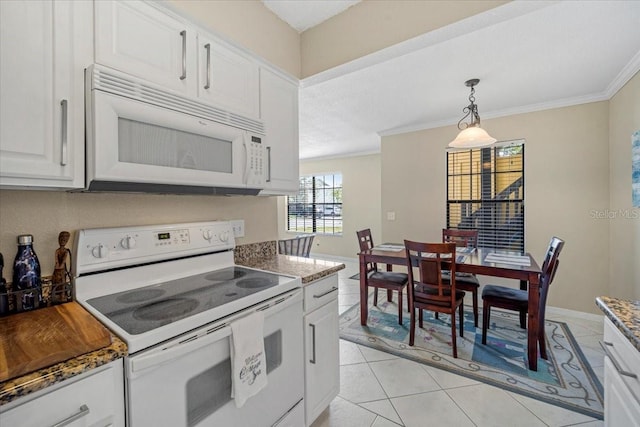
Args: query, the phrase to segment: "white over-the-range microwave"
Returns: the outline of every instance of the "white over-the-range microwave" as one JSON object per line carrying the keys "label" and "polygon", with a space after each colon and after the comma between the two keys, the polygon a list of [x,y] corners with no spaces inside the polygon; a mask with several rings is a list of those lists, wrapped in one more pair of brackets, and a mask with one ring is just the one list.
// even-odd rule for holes
{"label": "white over-the-range microwave", "polygon": [[110,191],[199,194],[257,194],[265,187],[268,171],[268,161],[263,122],[239,115],[189,97],[184,96],[131,76],[99,65],[93,65],[86,70],[86,191]]}

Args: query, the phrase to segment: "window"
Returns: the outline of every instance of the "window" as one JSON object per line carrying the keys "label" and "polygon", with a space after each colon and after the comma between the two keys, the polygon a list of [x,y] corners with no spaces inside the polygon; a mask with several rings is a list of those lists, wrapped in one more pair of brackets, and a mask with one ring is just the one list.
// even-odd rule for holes
{"label": "window", "polygon": [[447,152],[447,228],[462,229],[478,229],[478,246],[519,251],[524,251],[524,141],[506,144],[491,147]]}
{"label": "window", "polygon": [[329,234],[342,235],[342,174],[327,174],[322,175],[304,176],[300,177],[299,191],[297,196],[287,196],[287,230],[295,232]]}

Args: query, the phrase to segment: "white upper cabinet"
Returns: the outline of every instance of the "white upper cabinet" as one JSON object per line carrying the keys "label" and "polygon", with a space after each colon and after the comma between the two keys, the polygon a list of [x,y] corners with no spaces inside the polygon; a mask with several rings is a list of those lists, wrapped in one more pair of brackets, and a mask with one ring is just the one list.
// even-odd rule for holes
{"label": "white upper cabinet", "polygon": [[260,194],[268,195],[293,194],[298,192],[299,184],[299,149],[298,126],[298,85],[264,68],[260,68],[260,103],[261,119],[265,122],[268,168],[266,188]]}
{"label": "white upper cabinet", "polygon": [[64,1],[0,1],[0,185],[4,188],[32,187],[47,188],[79,188],[84,186],[84,68],[91,63],[91,40],[92,4],[88,2]]}
{"label": "white upper cabinet", "polygon": [[133,75],[182,93],[195,96],[197,83],[196,61],[196,32],[194,28],[149,4],[143,2],[99,0],[95,2],[95,56],[96,62]]}
{"label": "white upper cabinet", "polygon": [[259,118],[259,68],[257,63],[210,37],[203,34],[198,34],[198,63],[199,75],[198,96],[204,101],[210,102],[223,108],[250,118]]}

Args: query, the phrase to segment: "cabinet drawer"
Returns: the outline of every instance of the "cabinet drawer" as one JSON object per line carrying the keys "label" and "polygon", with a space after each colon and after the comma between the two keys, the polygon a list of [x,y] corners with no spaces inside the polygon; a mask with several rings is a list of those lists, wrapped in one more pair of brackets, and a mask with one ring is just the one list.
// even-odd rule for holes
{"label": "cabinet drawer", "polygon": [[629,389],[635,398],[636,402],[640,402],[640,353],[607,317],[604,326],[604,346],[610,355],[611,362],[622,370],[637,376],[634,378],[627,375],[619,375]]}
{"label": "cabinet drawer", "polygon": [[336,273],[332,275],[313,282],[304,287],[304,311],[308,313],[334,299],[337,299],[338,293],[338,278]]}
{"label": "cabinet drawer", "polygon": [[12,406],[8,411],[0,413],[1,425],[12,426],[49,426],[65,422],[70,426],[124,426],[124,398],[123,363],[121,359],[107,365],[63,382],[53,391],[41,390],[45,393],[33,398],[29,397],[24,397],[25,402],[16,401],[16,406]]}

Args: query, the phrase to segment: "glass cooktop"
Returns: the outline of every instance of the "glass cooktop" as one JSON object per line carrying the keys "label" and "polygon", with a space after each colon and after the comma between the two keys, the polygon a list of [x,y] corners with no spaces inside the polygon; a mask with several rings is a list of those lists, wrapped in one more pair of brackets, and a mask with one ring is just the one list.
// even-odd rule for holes
{"label": "glass cooktop", "polygon": [[153,285],[90,299],[86,302],[128,333],[134,335],[143,333],[173,322],[211,309],[278,285],[281,281],[291,279],[276,274],[234,266],[214,271],[186,277]]}

